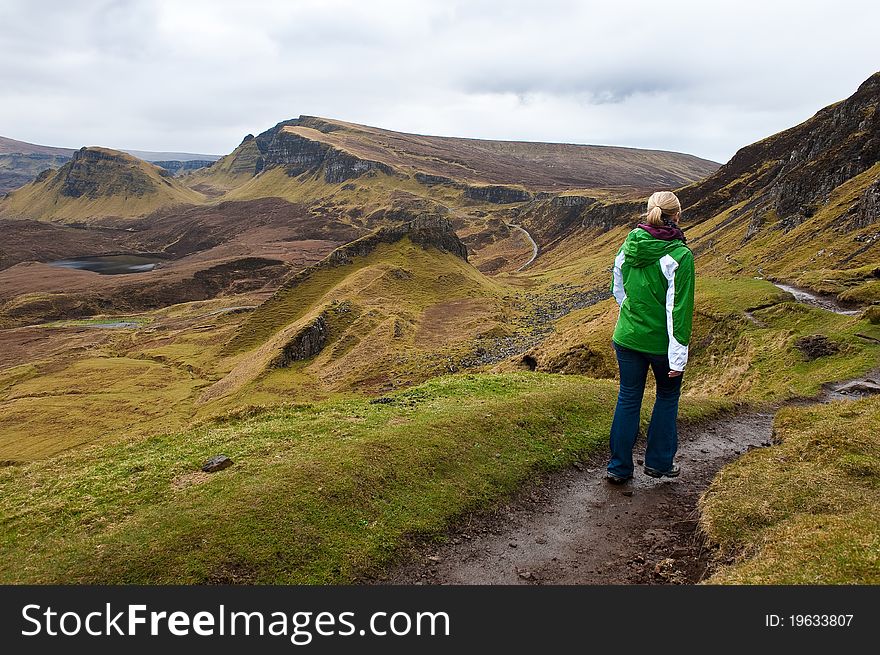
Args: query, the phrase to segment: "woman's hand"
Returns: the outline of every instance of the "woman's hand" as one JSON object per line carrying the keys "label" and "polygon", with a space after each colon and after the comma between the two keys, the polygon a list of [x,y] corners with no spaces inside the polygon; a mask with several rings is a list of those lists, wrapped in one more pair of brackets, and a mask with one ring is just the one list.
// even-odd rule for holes
{"label": "woman's hand", "polygon": [[680,371],[670,370],[668,374],[668,377],[673,378],[681,376],[683,373],[683,371]]}

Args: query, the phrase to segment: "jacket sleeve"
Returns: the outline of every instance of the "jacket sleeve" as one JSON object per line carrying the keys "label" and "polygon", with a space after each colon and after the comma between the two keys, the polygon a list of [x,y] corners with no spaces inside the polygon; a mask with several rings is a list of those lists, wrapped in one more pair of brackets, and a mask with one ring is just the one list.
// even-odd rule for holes
{"label": "jacket sleeve", "polygon": [[617,253],[612,270],[611,292],[617,301],[618,305],[622,305],[626,297],[623,280],[622,269],[625,259],[625,255],[623,251],[624,246],[622,245]]}
{"label": "jacket sleeve", "polygon": [[678,263],[670,257],[664,257],[665,263],[661,262],[668,285],[666,304],[667,330],[669,339],[668,354],[669,365],[672,370],[683,371],[688,361],[689,342],[691,337],[694,303],[695,275],[693,254],[688,250]]}

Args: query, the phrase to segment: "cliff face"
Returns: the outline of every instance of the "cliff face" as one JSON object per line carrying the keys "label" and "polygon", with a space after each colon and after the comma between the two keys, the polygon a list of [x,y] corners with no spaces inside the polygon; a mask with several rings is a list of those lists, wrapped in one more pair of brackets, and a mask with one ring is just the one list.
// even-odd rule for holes
{"label": "cliff face", "polygon": [[863,83],[854,95],[843,101],[822,109],[812,118],[797,126],[739,150],[731,160],[703,182],[681,190],[680,196],[689,213],[689,219],[698,222],[710,218],[729,206],[745,201],[747,205],[734,213],[731,220],[747,214],[753,225],[752,236],[763,224],[788,231],[813,216],[819,207],[828,201],[832,191],[845,182],[873,167],[880,159],[880,72]]}
{"label": "cliff face", "polygon": [[[732,254],[746,244],[754,244],[756,260],[765,260],[776,247],[776,235],[800,235],[784,248],[804,247],[803,260],[810,245],[815,244],[812,254],[834,242],[836,247],[827,250],[840,256],[834,265],[845,264],[880,238],[880,166],[880,72],[865,81],[850,98],[825,108],[804,123],[740,149],[730,161],[705,180],[677,190],[684,209],[684,224],[695,252],[715,252],[721,243]],[[635,225],[645,208],[644,200],[612,203],[542,196],[518,210],[519,220],[544,247],[583,229],[605,231],[621,225]],[[742,254],[750,258],[751,249]]]}
{"label": "cliff face", "polygon": [[464,190],[464,196],[469,199],[496,204],[522,203],[532,199],[532,194],[527,191],[513,187],[498,185],[489,185],[485,186],[467,186]]}
{"label": "cliff face", "polygon": [[289,176],[295,176],[310,171],[320,171],[326,183],[339,183],[375,171],[391,175],[395,171],[389,166],[380,162],[362,158],[332,145],[311,139],[282,128],[268,144],[265,154],[265,168],[283,166]]}
{"label": "cliff face", "polygon": [[82,148],[74,153],[72,160],[60,169],[49,181],[48,188],[57,189],[61,196],[73,198],[85,196],[91,199],[118,194],[141,197],[155,190],[153,181],[134,158],[119,152],[96,148]]}
{"label": "cliff face", "polygon": [[48,170],[54,170],[71,160],[70,156],[38,153],[0,153],[0,195],[20,187],[32,181],[40,174]]}

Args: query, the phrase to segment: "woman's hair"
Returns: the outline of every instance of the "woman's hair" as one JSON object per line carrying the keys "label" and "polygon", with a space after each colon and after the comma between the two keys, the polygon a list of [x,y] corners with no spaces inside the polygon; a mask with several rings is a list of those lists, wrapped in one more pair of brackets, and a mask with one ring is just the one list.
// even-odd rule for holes
{"label": "woman's hair", "polygon": [[664,225],[663,216],[673,216],[681,211],[680,201],[672,191],[660,191],[652,194],[648,200],[647,207],[646,221],[649,225],[656,226],[660,226]]}

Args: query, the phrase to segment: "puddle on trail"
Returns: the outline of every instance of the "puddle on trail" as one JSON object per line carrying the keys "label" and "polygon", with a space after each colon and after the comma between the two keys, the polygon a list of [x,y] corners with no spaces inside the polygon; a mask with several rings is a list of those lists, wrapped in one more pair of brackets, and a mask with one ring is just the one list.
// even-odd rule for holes
{"label": "puddle on trail", "polygon": [[143,255],[111,255],[107,256],[83,257],[72,259],[59,260],[48,263],[53,266],[89,271],[107,275],[151,272],[162,259],[155,257]]}

